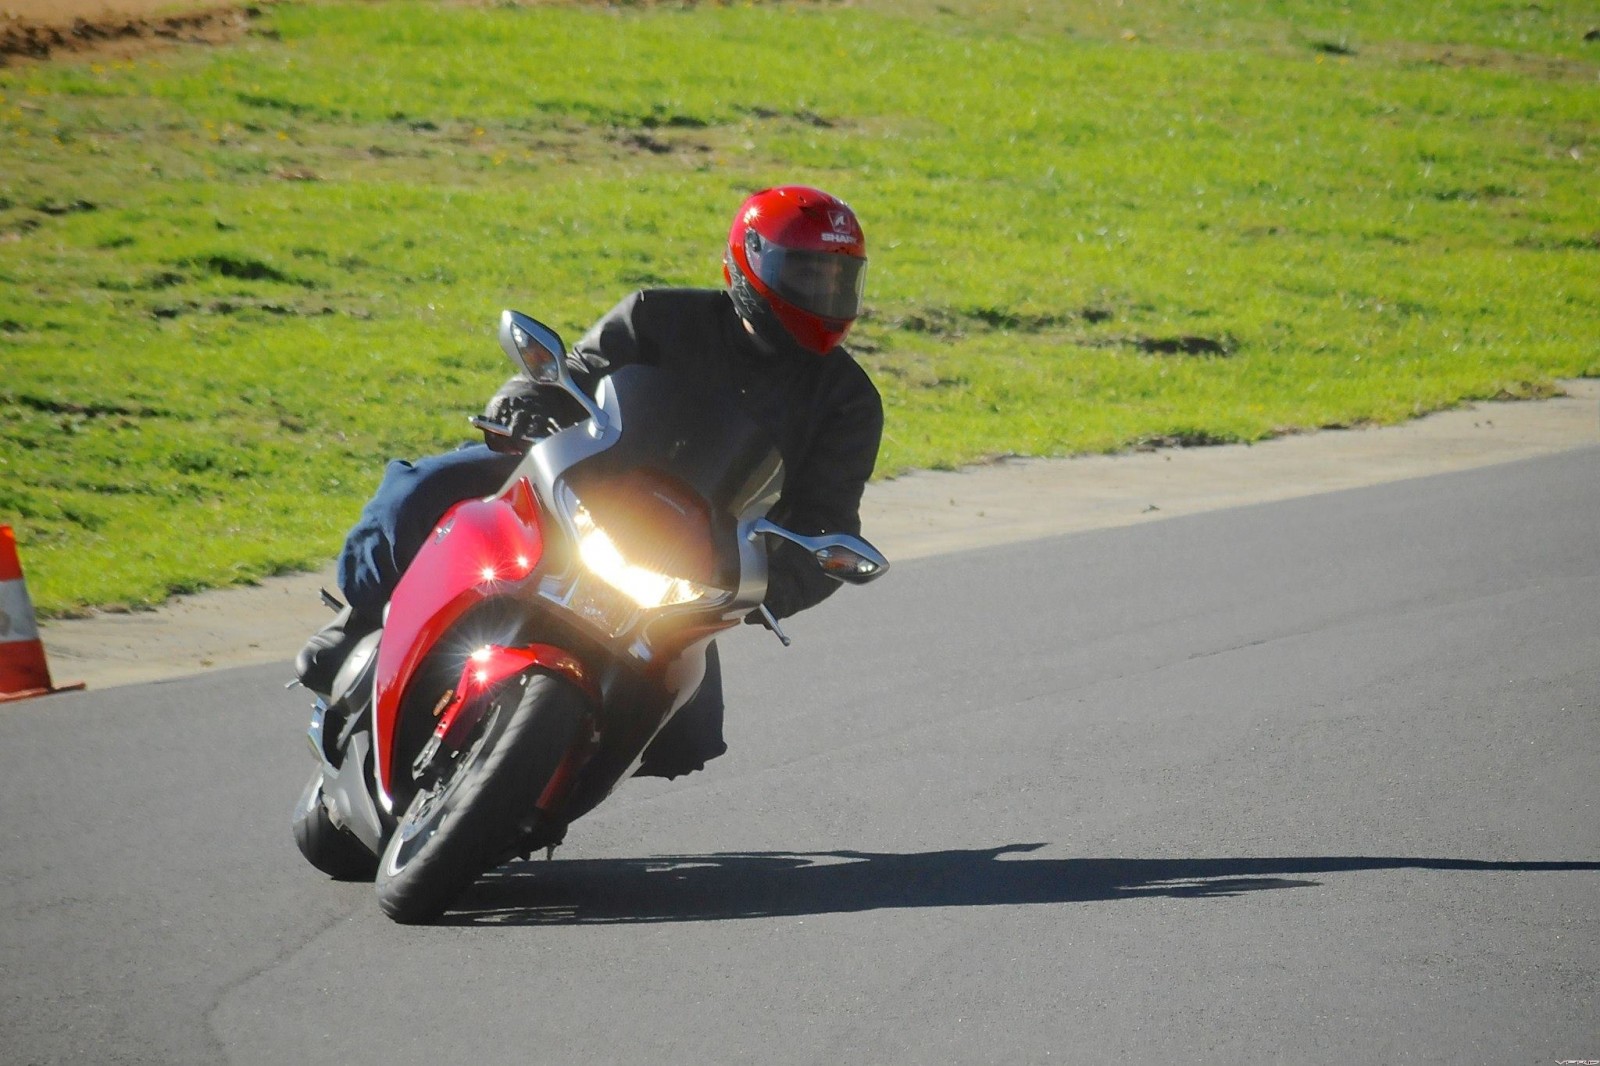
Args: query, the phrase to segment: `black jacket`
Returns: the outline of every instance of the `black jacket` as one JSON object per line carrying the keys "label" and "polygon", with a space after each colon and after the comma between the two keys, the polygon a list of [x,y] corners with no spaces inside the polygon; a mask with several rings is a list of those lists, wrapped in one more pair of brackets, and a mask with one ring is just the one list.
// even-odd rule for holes
{"label": "black jacket", "polygon": [[[746,414],[769,433],[784,461],[785,477],[781,498],[768,517],[803,536],[829,532],[860,533],[859,501],[875,464],[883,427],[882,400],[867,374],[842,347],[821,356],[768,353],[746,330],[725,290],[666,289],[635,292],[619,303],[575,344],[568,361],[579,384],[592,395],[599,378],[621,366],[636,363],[660,367],[699,381],[727,385]],[[766,606],[777,618],[786,617],[821,602],[837,587],[802,550],[784,541],[771,554]],[[490,402],[491,411],[503,396],[528,393],[535,387],[519,374],[506,383]]]}

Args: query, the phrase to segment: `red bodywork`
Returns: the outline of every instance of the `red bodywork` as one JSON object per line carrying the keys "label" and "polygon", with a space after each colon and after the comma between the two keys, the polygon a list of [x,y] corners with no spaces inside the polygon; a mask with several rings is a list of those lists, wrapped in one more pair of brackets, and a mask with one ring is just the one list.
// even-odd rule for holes
{"label": "red bodywork", "polygon": [[[479,699],[500,683],[532,667],[558,672],[575,683],[597,705],[601,699],[599,689],[580,660],[565,650],[555,646],[538,643],[522,647],[483,646],[470,655],[454,691],[453,699],[440,715],[434,734],[445,747],[458,750],[471,729],[464,726],[482,716],[462,713],[468,707],[482,708]],[[465,728],[457,729],[460,722]]]}
{"label": "red bodywork", "polygon": [[[395,744],[400,706],[414,672],[458,620],[472,608],[496,596],[535,571],[545,553],[539,506],[528,479],[519,478],[497,497],[461,502],[446,513],[405,573],[392,597],[378,654],[374,707],[377,777],[386,807],[393,794]],[[595,687],[579,662],[566,651],[544,644],[524,648],[490,648],[484,663],[476,664],[468,657],[479,648],[461,647],[463,687],[483,672],[485,685],[501,680],[533,665],[564,674],[593,696]],[[467,694],[458,686],[447,716],[453,720]]]}

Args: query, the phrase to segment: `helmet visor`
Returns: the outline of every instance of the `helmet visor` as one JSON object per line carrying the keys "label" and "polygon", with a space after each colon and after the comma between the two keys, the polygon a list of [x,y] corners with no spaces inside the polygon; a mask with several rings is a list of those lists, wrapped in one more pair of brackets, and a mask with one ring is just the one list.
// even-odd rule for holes
{"label": "helmet visor", "polygon": [[849,254],[792,250],[766,240],[753,230],[748,230],[744,248],[752,270],[762,283],[783,300],[805,311],[827,319],[850,320],[859,315],[864,287],[866,260]]}

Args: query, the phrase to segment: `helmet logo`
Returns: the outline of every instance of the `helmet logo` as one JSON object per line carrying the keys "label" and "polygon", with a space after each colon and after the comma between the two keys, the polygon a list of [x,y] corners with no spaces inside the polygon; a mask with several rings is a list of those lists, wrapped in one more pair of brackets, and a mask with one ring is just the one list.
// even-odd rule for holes
{"label": "helmet logo", "polygon": [[852,215],[848,210],[830,210],[827,213],[833,232],[824,232],[819,235],[821,241],[827,244],[849,244],[854,242],[858,231]]}

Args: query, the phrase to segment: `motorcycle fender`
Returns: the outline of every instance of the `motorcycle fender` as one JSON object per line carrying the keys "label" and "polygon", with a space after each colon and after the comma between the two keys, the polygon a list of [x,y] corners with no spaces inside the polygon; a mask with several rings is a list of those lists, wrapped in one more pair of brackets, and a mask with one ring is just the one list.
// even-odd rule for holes
{"label": "motorcycle fender", "polygon": [[[497,496],[458,503],[445,514],[406,571],[392,596],[378,653],[374,696],[377,781],[384,807],[390,806],[394,780],[393,749],[399,711],[408,683],[418,667],[455,622],[474,607],[506,591],[533,573],[541,561],[544,545],[538,505],[527,477],[517,477]],[[471,649],[462,648],[463,660]]]}
{"label": "motorcycle fender", "polygon": [[470,736],[486,705],[481,697],[505,680],[530,669],[541,669],[565,678],[586,695],[594,706],[598,706],[602,697],[594,676],[574,654],[553,645],[533,644],[521,647],[485,646],[471,654],[456,689],[454,699],[441,715],[434,736],[441,746],[459,751],[463,739]]}

